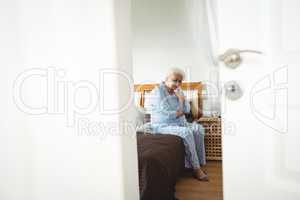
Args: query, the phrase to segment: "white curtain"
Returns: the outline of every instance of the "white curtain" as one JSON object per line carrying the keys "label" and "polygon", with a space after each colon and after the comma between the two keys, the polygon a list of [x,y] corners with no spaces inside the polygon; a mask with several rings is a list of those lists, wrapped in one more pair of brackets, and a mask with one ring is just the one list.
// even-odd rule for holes
{"label": "white curtain", "polygon": [[209,47],[210,56],[212,61],[212,66],[210,69],[209,84],[208,82],[207,87],[206,91],[207,93],[206,112],[203,113],[210,116],[220,115],[220,99],[219,90],[220,92],[219,83],[219,77],[218,54],[218,35],[217,26],[216,5],[216,1],[214,0],[205,0],[205,11],[207,22],[208,37],[210,49]]}

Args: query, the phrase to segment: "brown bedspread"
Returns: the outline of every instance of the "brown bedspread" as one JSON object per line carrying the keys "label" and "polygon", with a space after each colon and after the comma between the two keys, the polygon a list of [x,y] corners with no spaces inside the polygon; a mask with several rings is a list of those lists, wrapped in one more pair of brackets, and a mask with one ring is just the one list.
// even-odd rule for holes
{"label": "brown bedspread", "polygon": [[140,200],[174,200],[175,188],[176,180],[178,176],[184,168],[184,146],[182,141],[180,137],[171,135],[153,134],[155,135],[138,133],[137,136],[139,167]]}

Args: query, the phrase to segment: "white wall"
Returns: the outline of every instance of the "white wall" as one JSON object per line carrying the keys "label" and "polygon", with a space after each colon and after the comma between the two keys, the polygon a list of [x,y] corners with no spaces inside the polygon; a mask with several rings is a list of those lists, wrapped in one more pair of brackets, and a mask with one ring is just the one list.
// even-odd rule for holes
{"label": "white wall", "polygon": [[[213,113],[220,113],[220,106],[218,92],[218,70],[215,59],[216,57],[213,43],[215,39],[210,37],[214,34],[209,29],[206,1],[202,0],[132,0],[133,52],[133,75],[135,83],[146,83],[161,82],[165,77],[166,73],[170,67],[179,67],[186,71],[186,81],[201,81],[207,85],[211,85],[202,92],[205,94],[203,103],[204,115],[210,115]],[[215,22],[210,21],[212,25]]]}
{"label": "white wall", "polygon": [[209,80],[209,74],[212,64],[210,42],[208,35],[208,28],[205,10],[205,0],[132,0],[133,8],[132,24],[134,36],[133,41],[133,72],[135,83],[150,82],[159,82],[165,78],[165,74],[168,68],[175,66],[185,69],[188,74],[187,78],[191,81],[200,81]]}
{"label": "white wall", "polygon": [[[56,77],[64,85],[66,89],[74,88],[75,84],[89,81],[94,87],[99,88],[99,70],[104,68],[121,69],[130,73],[131,69],[131,61],[123,58],[130,57],[125,53],[130,51],[130,45],[121,42],[130,40],[130,30],[120,25],[122,21],[129,22],[129,1],[93,0],[13,0],[0,2],[1,24],[0,51],[1,57],[0,61],[1,69],[0,89],[1,93],[0,104],[1,115],[0,126],[0,199],[7,200],[87,200],[94,200],[105,199],[109,200],[138,199],[136,146],[134,137],[121,137],[126,132],[118,128],[118,122],[122,121],[125,114],[104,115],[99,112],[99,104],[104,103],[106,107],[117,108],[129,93],[127,85],[121,84],[121,78],[107,78],[106,90],[97,95],[105,98],[89,111],[82,114],[73,113],[71,109],[80,109],[76,107],[70,107],[74,102],[74,98],[81,105],[91,100],[85,91],[78,92],[76,96],[68,90],[56,96],[47,96],[53,85],[49,84],[47,89],[46,79],[50,72],[48,67],[64,70],[65,74],[58,73],[61,77]],[[13,100],[13,96],[19,93],[13,93],[13,85],[19,74],[31,68],[37,68],[47,74],[43,76],[32,76],[23,83],[19,88],[22,92],[24,103],[31,106],[47,108],[44,114],[32,115],[22,112],[22,107],[18,108]],[[83,118],[94,125],[101,123],[114,132],[101,132],[104,128],[100,127],[100,133],[95,135],[80,135],[76,130],[79,118]],[[46,104],[56,100],[57,96],[60,107],[65,104],[65,110],[58,111]],[[67,113],[75,117],[75,124],[67,126]],[[129,121],[132,117],[129,110],[126,116]],[[109,135],[101,139],[101,133]],[[82,130],[87,131],[87,123]],[[119,91],[123,91],[123,96],[119,95]],[[122,36],[116,33],[122,31]],[[67,88],[67,81],[71,87]]]}

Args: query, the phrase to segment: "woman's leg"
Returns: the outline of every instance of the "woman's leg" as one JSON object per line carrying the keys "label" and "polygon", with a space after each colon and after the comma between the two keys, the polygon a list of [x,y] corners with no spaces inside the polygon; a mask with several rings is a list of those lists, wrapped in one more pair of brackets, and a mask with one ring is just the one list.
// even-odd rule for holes
{"label": "woman's leg", "polygon": [[192,129],[188,127],[180,126],[176,126],[172,125],[174,126],[168,126],[160,127],[157,131],[160,133],[165,134],[169,134],[178,136],[182,138],[185,147],[186,157],[187,159],[194,169],[198,168],[200,167],[200,163],[198,157],[197,150],[196,150],[194,138]]}
{"label": "woman's leg", "polygon": [[195,143],[195,137],[194,139],[193,129],[190,127],[170,126],[166,127],[164,127],[160,128],[159,132],[162,133],[170,134],[180,136],[183,140],[183,142],[185,147],[186,157],[187,159],[191,164],[194,170],[196,178],[200,180],[207,180],[207,176],[202,170],[200,166],[200,163]]}
{"label": "woman's leg", "polygon": [[[202,165],[206,164],[205,149],[204,139],[205,131],[202,125],[195,123],[188,123],[187,126],[192,132],[194,139],[195,147],[199,161],[199,164]],[[195,169],[194,172],[197,179],[203,181],[208,181],[208,176],[200,167],[199,169]]]}
{"label": "woman's leg", "polygon": [[192,123],[191,126],[193,130],[193,134],[196,148],[198,157],[199,159],[200,165],[205,165],[206,163],[205,146],[204,138],[205,134],[205,130],[203,126],[197,123]]}
{"label": "woman's leg", "polygon": [[199,157],[198,157],[200,153],[198,153],[198,151],[196,147],[195,140],[193,132],[190,128],[186,128],[186,129],[188,132],[188,133],[184,139],[182,140],[188,144],[185,145],[186,151],[186,155],[187,153],[188,158],[192,165],[194,170],[194,174],[197,179],[201,181],[208,181],[208,177],[202,169],[201,169]]}

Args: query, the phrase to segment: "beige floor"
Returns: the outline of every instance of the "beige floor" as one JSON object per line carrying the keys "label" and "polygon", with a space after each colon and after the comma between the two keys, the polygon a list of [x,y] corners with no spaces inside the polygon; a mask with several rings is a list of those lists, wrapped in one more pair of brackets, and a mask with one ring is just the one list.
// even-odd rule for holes
{"label": "beige floor", "polygon": [[177,181],[176,188],[176,197],[180,200],[222,200],[223,198],[222,181],[222,162],[218,161],[208,161],[207,165],[204,168],[207,172],[209,176],[209,182],[202,182],[197,180],[192,177],[192,173],[191,172],[187,172]]}

